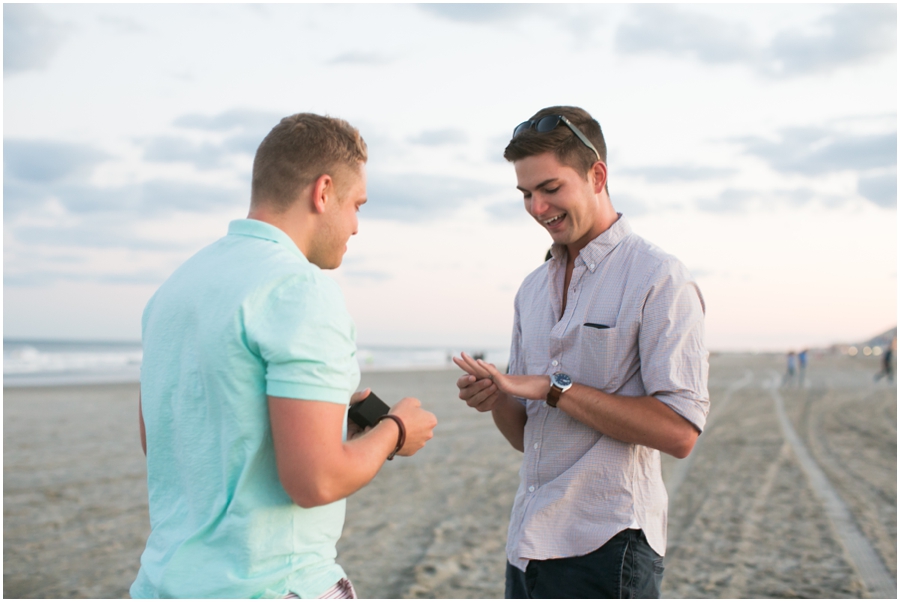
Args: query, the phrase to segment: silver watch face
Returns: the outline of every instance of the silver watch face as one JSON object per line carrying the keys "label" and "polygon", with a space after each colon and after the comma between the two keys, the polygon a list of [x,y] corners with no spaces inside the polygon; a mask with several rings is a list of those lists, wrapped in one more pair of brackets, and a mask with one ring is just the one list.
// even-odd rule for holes
{"label": "silver watch face", "polygon": [[552,375],[551,380],[552,384],[560,389],[564,390],[572,385],[572,381],[570,376],[566,374],[561,372],[557,372]]}

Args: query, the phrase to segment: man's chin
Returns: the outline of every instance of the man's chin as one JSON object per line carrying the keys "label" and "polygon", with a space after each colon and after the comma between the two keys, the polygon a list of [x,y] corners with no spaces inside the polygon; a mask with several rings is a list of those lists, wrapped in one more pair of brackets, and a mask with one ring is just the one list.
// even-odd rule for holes
{"label": "man's chin", "polygon": [[335,259],[331,258],[326,259],[324,258],[310,258],[309,261],[318,267],[323,270],[332,270],[338,268],[342,263],[342,256]]}
{"label": "man's chin", "polygon": [[342,264],[344,255],[346,251],[346,247],[343,252],[331,259],[329,263],[329,267],[322,269],[335,269],[339,268]]}
{"label": "man's chin", "polygon": [[570,236],[566,233],[557,233],[555,234],[551,233],[551,239],[554,244],[563,245],[567,245],[571,243]]}

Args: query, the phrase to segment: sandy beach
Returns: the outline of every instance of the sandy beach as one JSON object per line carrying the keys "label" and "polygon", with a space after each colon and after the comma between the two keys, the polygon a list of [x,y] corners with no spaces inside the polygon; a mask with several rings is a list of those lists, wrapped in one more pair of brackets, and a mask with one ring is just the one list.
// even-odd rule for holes
{"label": "sandy beach", "polygon": [[[871,563],[857,553],[809,473],[804,457],[820,468],[831,490],[850,512],[852,527],[861,533],[896,593],[896,391],[895,384],[871,381],[879,367],[877,358],[812,357],[805,380],[781,384],[785,364],[782,356],[722,354],[711,358],[710,387],[712,406],[710,421],[693,454],[684,461],[664,456],[664,476],[670,491],[669,543],[662,594],[668,598],[779,597],[872,597]],[[4,597],[127,597],[149,529],[144,463],[137,435],[137,384],[4,389]],[[434,440],[417,456],[388,463],[369,486],[350,498],[338,559],[364,598],[502,598],[508,516],[518,480],[519,456],[495,429],[490,417],[470,410],[456,397],[457,370],[425,371],[364,373],[362,383],[390,403],[406,395],[419,397],[440,419]],[[800,443],[792,443],[779,419],[779,402]]]}

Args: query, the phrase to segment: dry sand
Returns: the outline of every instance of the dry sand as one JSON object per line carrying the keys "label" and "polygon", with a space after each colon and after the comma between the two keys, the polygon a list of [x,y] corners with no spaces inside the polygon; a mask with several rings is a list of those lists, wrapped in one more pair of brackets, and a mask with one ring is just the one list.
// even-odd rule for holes
{"label": "dry sand", "polygon": [[[868,594],[832,523],[780,430],[769,382],[783,371],[783,357],[719,354],[712,358],[710,387],[713,404],[710,423],[693,454],[682,462],[664,456],[664,475],[671,489],[669,539],[663,595],[667,597],[864,597]],[[125,597],[134,577],[148,529],[145,472],[137,434],[137,385],[4,389],[4,597]],[[365,374],[362,383],[392,402],[407,394],[419,397],[441,420],[435,438],[418,456],[388,462],[370,486],[350,498],[338,558],[364,598],[502,598],[508,515],[517,483],[520,457],[496,431],[489,416],[469,410],[455,397],[456,370]],[[873,358],[813,357],[804,386],[796,382],[779,389],[794,428],[852,513],[854,519],[896,581],[896,386],[871,382],[879,363]]]}

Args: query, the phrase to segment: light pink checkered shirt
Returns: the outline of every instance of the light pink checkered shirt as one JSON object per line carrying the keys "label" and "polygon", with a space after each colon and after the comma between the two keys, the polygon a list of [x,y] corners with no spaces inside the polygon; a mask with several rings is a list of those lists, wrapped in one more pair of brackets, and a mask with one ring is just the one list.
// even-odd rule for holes
{"label": "light pink checkered shirt", "polygon": [[[509,373],[546,376],[558,371],[568,373],[576,383],[623,396],[653,395],[702,430],[708,411],[708,354],[703,343],[705,305],[698,287],[681,262],[634,234],[621,214],[617,222],[581,250],[575,263],[564,314],[562,304],[566,257],[565,247],[553,245],[553,258],[528,275],[517,294]],[[638,524],[654,551],[664,556],[666,543],[667,494],[661,477],[660,452],[644,446],[624,443],[605,436],[540,400],[523,400],[527,413],[524,440],[524,456],[508,533],[507,554],[510,563],[524,571],[529,560],[581,556],[596,550],[620,531]]]}

